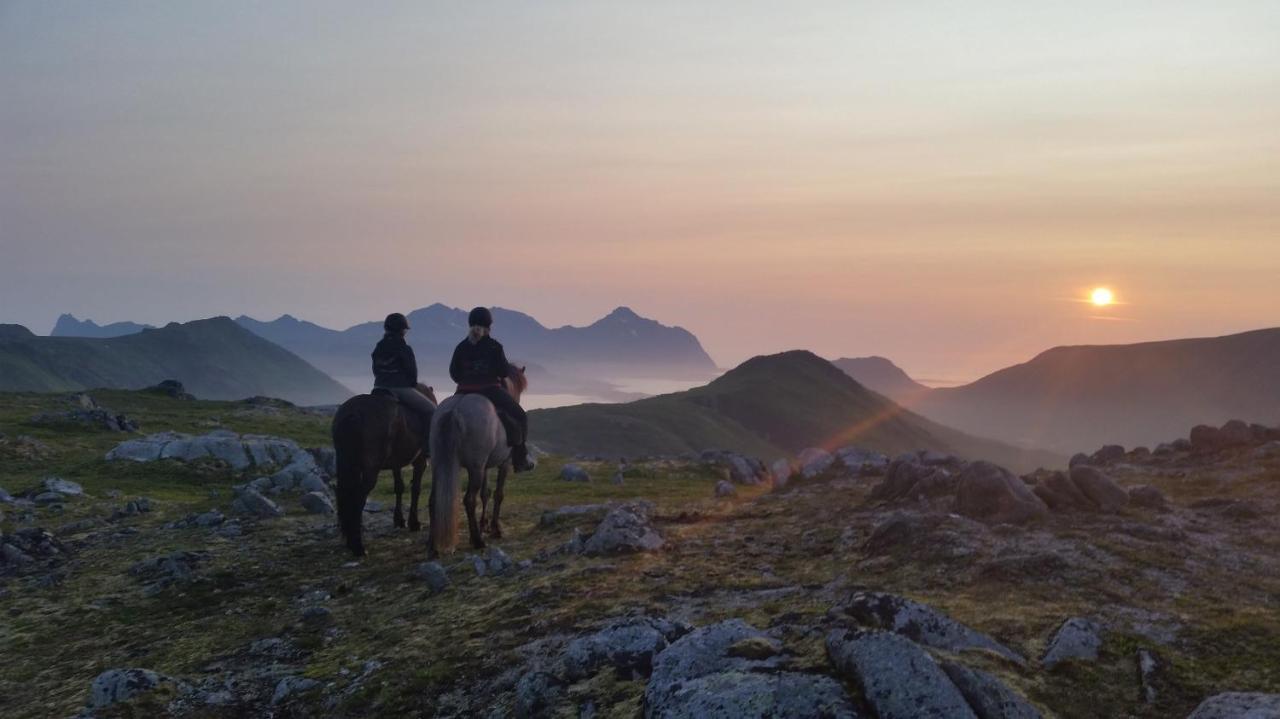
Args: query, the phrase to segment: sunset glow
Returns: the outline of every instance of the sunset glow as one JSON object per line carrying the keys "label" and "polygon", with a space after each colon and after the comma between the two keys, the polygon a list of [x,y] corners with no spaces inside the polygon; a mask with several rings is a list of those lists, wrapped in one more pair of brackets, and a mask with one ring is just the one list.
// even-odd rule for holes
{"label": "sunset glow", "polygon": [[1104,307],[1113,303],[1114,299],[1113,293],[1110,289],[1103,287],[1098,287],[1091,292],[1090,299],[1093,305],[1099,307]]}

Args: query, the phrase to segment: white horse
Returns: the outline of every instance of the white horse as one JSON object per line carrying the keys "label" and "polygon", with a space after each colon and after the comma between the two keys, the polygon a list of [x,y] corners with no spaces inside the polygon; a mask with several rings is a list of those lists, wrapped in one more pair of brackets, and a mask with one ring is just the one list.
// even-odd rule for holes
{"label": "white horse", "polygon": [[[491,401],[479,394],[453,395],[440,403],[433,416],[430,439],[431,449],[432,484],[428,502],[429,523],[428,556],[435,559],[441,551],[451,551],[457,545],[459,477],[462,470],[467,471],[468,483],[462,502],[466,509],[472,548],[479,549],[486,547],[481,533],[488,498],[487,471],[498,468],[493,510],[488,529],[495,538],[501,537],[500,512],[506,478],[511,469],[510,454],[506,432]],[[524,368],[510,365],[508,378],[503,380],[504,388],[518,403],[527,386]],[[477,521],[476,510],[477,493],[482,499],[481,518]]]}

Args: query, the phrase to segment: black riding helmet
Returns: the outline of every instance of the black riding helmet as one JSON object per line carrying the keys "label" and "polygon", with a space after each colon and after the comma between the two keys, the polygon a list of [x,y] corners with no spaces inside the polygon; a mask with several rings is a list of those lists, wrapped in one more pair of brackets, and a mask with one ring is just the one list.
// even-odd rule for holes
{"label": "black riding helmet", "polygon": [[399,332],[410,328],[407,318],[402,313],[392,313],[387,316],[384,321],[384,330],[387,332]]}
{"label": "black riding helmet", "polygon": [[489,309],[484,307],[476,307],[469,312],[468,321],[469,326],[479,326],[487,328],[491,327],[493,322],[493,318]]}

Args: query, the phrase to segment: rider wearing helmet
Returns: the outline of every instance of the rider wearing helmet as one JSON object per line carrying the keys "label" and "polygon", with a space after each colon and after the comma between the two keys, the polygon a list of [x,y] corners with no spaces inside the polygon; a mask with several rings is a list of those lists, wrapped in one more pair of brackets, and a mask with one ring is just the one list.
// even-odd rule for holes
{"label": "rider wearing helmet", "polygon": [[509,364],[502,345],[489,335],[493,321],[492,314],[487,308],[477,307],[470,312],[468,322],[470,329],[468,335],[455,349],[450,365],[450,376],[458,385],[458,394],[474,393],[483,395],[493,403],[506,430],[508,442],[512,449],[511,458],[515,472],[529,471],[534,466],[529,460],[526,444],[527,432],[527,415],[514,398],[503,386],[502,380],[509,376]]}
{"label": "rider wearing helmet", "polygon": [[423,452],[429,452],[428,436],[432,416],[436,406],[419,388],[416,360],[413,350],[405,340],[405,334],[410,328],[407,318],[401,313],[391,313],[384,320],[384,335],[372,352],[372,365],[375,378],[375,388],[384,390],[395,396],[401,404],[420,414],[423,420]]}

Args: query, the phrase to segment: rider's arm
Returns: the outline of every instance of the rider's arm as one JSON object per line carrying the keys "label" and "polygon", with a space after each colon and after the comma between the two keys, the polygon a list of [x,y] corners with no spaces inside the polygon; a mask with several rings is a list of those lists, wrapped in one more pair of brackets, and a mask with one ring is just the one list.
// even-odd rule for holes
{"label": "rider's arm", "polygon": [[418,371],[414,352],[410,346],[406,344],[403,349],[401,355],[402,368],[408,380],[410,387],[415,387],[418,383]]}
{"label": "rider's arm", "polygon": [[461,346],[454,349],[455,350],[451,359],[449,370],[450,378],[456,383],[462,384],[463,380],[461,374],[461,366],[459,357]]}
{"label": "rider's arm", "polygon": [[496,347],[494,361],[495,359],[497,378],[505,378],[509,376],[509,372],[510,364],[506,358],[505,351],[501,344],[494,341]]}

